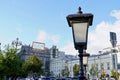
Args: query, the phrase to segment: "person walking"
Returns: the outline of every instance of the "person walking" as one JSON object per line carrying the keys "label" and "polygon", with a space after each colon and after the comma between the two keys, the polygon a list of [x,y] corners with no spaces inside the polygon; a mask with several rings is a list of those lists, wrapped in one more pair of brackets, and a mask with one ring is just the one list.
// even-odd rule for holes
{"label": "person walking", "polygon": [[110,80],[109,75],[110,74],[106,74],[106,80]]}
{"label": "person walking", "polygon": [[102,77],[101,77],[97,80],[102,80]]}

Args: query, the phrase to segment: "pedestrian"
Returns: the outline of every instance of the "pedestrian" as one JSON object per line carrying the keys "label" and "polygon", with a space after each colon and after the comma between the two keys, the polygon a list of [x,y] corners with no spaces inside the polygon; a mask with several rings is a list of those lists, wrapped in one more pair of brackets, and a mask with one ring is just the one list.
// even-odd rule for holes
{"label": "pedestrian", "polygon": [[34,74],[33,77],[34,80],[38,80],[38,75],[36,74]]}
{"label": "pedestrian", "polygon": [[97,80],[102,80],[102,77],[101,77]]}
{"label": "pedestrian", "polygon": [[110,80],[109,75],[110,74],[106,74],[106,80]]}

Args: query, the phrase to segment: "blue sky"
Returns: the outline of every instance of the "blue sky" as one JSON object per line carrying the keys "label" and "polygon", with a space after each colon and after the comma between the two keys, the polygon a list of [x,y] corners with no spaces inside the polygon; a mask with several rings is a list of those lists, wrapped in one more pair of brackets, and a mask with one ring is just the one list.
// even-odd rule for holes
{"label": "blue sky", "polygon": [[[100,38],[102,38],[102,36],[108,33],[109,33],[110,30],[112,30],[117,33],[119,34],[119,28],[120,26],[116,28],[117,24],[118,26],[120,24],[119,21],[120,6],[119,5],[120,1],[116,0],[118,1],[108,0],[110,1],[104,0],[78,0],[0,0],[0,41],[2,44],[2,46],[9,43],[14,40],[18,37],[20,41],[22,41],[23,44],[32,45],[32,42],[35,41],[41,42],[45,43],[48,48],[52,47],[52,45],[57,45],[57,47],[61,50],[66,52],[66,54],[75,54],[73,46],[73,40],[71,28],[68,25],[66,18],[67,15],[76,13],[79,6],[82,8],[83,13],[91,13],[94,15],[93,24],[89,29],[88,47],[88,51],[91,53],[96,53],[98,50],[111,46],[109,40],[109,38],[98,40],[97,36],[99,35],[99,39]],[[106,41],[107,44],[102,45],[98,43],[104,42],[102,41]],[[111,25],[116,27],[112,27],[114,29],[111,29]],[[106,26],[107,28],[100,28],[104,26],[105,27]],[[100,34],[98,33],[102,33],[103,35]],[[99,30],[98,31],[98,32],[95,31]],[[109,37],[108,34],[107,37]],[[117,29],[118,31],[116,32]],[[98,35],[94,35],[97,34],[98,34]]]}

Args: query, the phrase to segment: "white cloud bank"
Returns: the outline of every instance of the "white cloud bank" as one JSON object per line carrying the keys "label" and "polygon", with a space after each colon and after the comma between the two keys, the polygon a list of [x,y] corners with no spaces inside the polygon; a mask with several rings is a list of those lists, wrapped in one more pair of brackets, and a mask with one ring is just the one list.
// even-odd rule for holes
{"label": "white cloud bank", "polygon": [[48,41],[52,43],[53,44],[57,44],[59,41],[59,36],[57,35],[53,35],[49,34],[43,30],[40,30],[37,38],[37,41],[40,42],[46,43]]}
{"label": "white cloud bank", "polygon": [[[87,52],[91,54],[94,54],[99,53],[97,52],[105,48],[110,47],[111,47],[110,38],[110,37],[109,33],[112,32],[116,32],[117,38],[117,45],[120,45],[120,40],[119,42],[120,38],[120,34],[119,36],[120,32],[120,10],[114,10],[111,12],[111,16],[115,17],[116,19],[116,21],[112,23],[103,21],[101,22],[97,25],[95,30],[91,32],[89,32],[88,37],[88,41]],[[73,46],[72,42],[62,48],[60,49],[63,50],[67,53],[65,54],[68,54],[76,55],[76,50],[74,48],[74,44]]]}
{"label": "white cloud bank", "polygon": [[60,49],[60,50],[65,52],[65,54],[72,55],[79,55],[77,54],[78,52],[76,49],[75,51],[74,44],[72,41],[71,43],[67,43],[67,45],[61,48]]}

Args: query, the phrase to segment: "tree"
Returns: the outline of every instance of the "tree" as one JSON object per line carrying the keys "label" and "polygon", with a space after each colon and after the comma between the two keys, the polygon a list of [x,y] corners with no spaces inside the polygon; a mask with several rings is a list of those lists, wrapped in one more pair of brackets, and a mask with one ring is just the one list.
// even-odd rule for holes
{"label": "tree", "polygon": [[107,75],[104,73],[107,73],[103,70],[102,69],[101,76],[103,78]]}
{"label": "tree", "polygon": [[8,44],[5,48],[3,55],[4,54],[2,65],[4,70],[3,74],[5,74],[3,75],[14,77],[12,78],[19,76],[21,73],[20,74],[21,70],[21,62],[18,55],[17,54],[17,49],[9,45]]}
{"label": "tree", "polygon": [[119,76],[120,74],[119,72],[115,70],[111,70],[111,77],[115,79],[116,80],[117,80],[117,76]]}
{"label": "tree", "polygon": [[90,71],[89,71],[91,76],[94,78],[94,77],[98,75],[98,68],[93,64],[91,67]]}
{"label": "tree", "polygon": [[24,71],[24,73],[27,73],[25,74],[30,73],[37,73],[42,74],[43,72],[42,68],[43,64],[41,60],[35,55],[31,55],[27,61],[23,63],[22,67]]}
{"label": "tree", "polygon": [[0,51],[0,77],[4,76],[2,75],[4,71],[3,62],[4,57],[2,53],[2,51]]}
{"label": "tree", "polygon": [[78,76],[79,74],[79,72],[80,68],[78,64],[75,64],[73,68],[74,76]]}
{"label": "tree", "polygon": [[69,77],[70,72],[69,71],[68,66],[65,66],[63,70],[61,72],[62,76]]}

